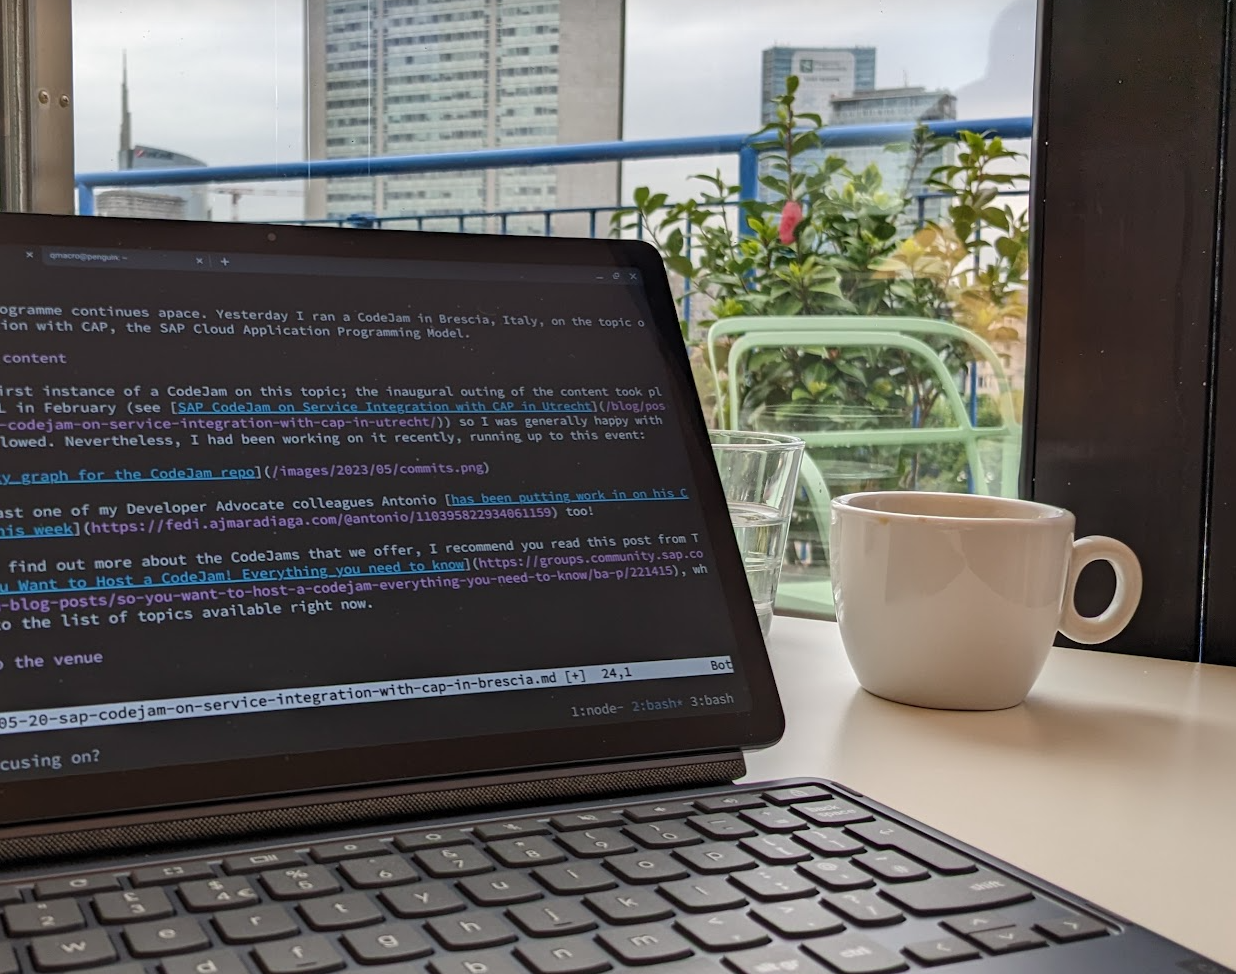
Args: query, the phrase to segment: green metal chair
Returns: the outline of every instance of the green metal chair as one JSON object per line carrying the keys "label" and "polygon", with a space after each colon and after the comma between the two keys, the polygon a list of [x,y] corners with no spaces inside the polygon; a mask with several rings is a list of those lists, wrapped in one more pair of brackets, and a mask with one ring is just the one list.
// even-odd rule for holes
{"label": "green metal chair", "polygon": [[[964,448],[975,493],[992,493],[988,465],[979,446],[988,440],[997,444],[1000,454],[998,492],[1015,496],[1021,434],[1015,415],[1012,391],[999,356],[980,337],[953,323],[916,318],[831,316],[827,317],[740,317],[721,319],[709,329],[706,346],[722,425],[736,430],[745,428],[742,412],[742,384],[738,379],[749,356],[761,348],[838,348],[897,349],[919,361],[933,376],[951,413],[952,425],[921,427],[906,425],[894,428],[795,430],[807,444],[799,484],[814,514],[822,546],[827,549],[830,494],[826,476],[828,451],[862,447],[912,448],[956,442]],[[996,380],[1000,424],[980,427],[972,424],[956,381],[937,352],[924,339],[938,337],[964,342],[976,359],[989,363]],[[804,580],[784,572],[778,592],[777,607],[784,610],[817,614],[832,614],[832,589],[823,575]],[[718,361],[718,344],[730,338],[728,391],[723,387]]]}

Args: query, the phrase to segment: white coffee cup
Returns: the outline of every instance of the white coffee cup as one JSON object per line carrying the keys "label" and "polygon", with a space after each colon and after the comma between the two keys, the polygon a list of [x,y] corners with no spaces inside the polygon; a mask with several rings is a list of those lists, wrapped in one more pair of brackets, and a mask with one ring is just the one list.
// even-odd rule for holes
{"label": "white coffee cup", "polygon": [[[1039,675],[1057,631],[1084,645],[1107,641],[1122,631],[1134,614],[1142,592],[1142,572],[1134,552],[1121,542],[1096,535],[1074,540],[1075,517],[1068,510],[1034,502],[964,494],[890,491],[852,494],[832,499],[830,533],[831,574],[837,617],[845,650],[860,684],[873,694],[903,703],[940,709],[997,710],[1021,703]],[[1110,605],[1097,617],[1081,617],[1074,604],[1075,585],[1083,567],[1098,559],[1112,563],[1117,587]]]}

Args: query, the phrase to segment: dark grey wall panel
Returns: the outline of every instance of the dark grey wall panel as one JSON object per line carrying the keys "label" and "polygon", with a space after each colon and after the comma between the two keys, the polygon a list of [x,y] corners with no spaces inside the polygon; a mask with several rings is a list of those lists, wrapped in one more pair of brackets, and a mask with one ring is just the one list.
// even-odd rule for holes
{"label": "dark grey wall panel", "polygon": [[[1076,511],[1080,532],[1110,534],[1132,544],[1142,561],[1147,582],[1142,606],[1127,632],[1104,649],[1196,660],[1198,641],[1216,204],[1226,3],[1208,0],[1043,0],[1034,190],[1035,206],[1031,348],[1023,494]],[[1085,573],[1081,605],[1103,603],[1112,583],[1100,571]]]}

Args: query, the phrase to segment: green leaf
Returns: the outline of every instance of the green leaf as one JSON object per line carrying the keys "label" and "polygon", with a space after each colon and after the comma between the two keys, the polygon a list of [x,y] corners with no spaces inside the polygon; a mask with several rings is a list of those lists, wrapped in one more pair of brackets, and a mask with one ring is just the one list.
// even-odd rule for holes
{"label": "green leaf", "polygon": [[639,186],[634,189],[633,194],[633,199],[637,207],[642,210],[645,209],[645,204],[650,194],[650,189],[646,186]]}
{"label": "green leaf", "polygon": [[1008,214],[1003,208],[992,206],[988,206],[981,211],[981,215],[984,222],[1006,232],[1009,230],[1009,223]]}
{"label": "green leaf", "polygon": [[684,256],[678,255],[665,255],[664,261],[668,269],[684,277],[691,277],[695,274],[695,269],[691,261]]}
{"label": "green leaf", "polygon": [[1000,237],[995,240],[994,247],[998,254],[1006,260],[1013,261],[1019,256],[1023,249],[1023,243],[1010,237]]}

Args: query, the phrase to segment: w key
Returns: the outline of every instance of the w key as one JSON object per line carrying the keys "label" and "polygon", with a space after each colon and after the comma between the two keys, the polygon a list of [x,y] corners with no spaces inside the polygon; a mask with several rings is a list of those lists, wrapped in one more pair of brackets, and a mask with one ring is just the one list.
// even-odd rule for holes
{"label": "w key", "polygon": [[50,972],[71,970],[103,964],[117,959],[117,953],[105,931],[97,928],[76,933],[34,938],[29,947],[37,970]]}

